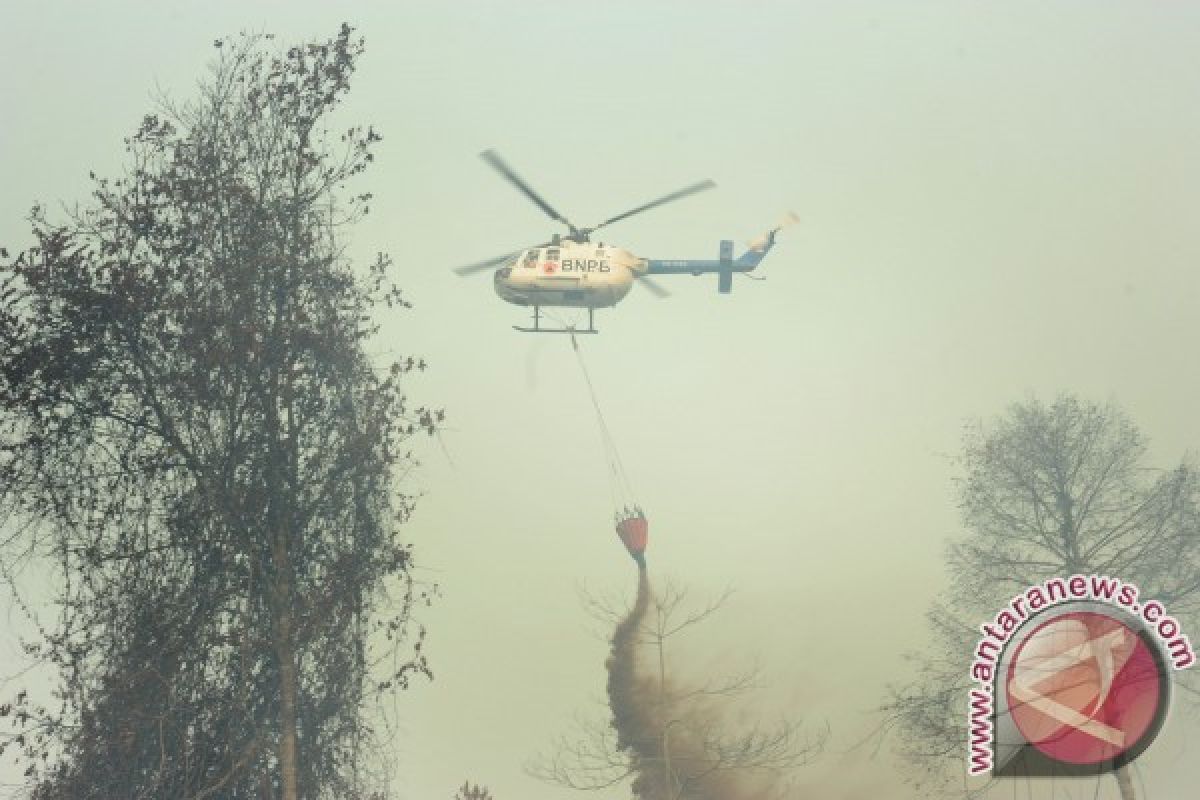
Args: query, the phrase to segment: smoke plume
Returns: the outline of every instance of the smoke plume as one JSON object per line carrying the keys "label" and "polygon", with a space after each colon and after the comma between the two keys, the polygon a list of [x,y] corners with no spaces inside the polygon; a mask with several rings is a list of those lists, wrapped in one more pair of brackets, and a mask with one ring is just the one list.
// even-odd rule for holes
{"label": "smoke plume", "polygon": [[640,567],[636,600],[628,614],[618,622],[611,639],[611,652],[607,662],[608,677],[607,691],[618,748],[629,756],[633,771],[633,795],[640,800],[759,800],[773,795],[774,776],[754,770],[740,772],[728,769],[722,754],[713,752],[712,734],[722,728],[720,711],[693,698],[685,704],[670,699],[681,695],[668,685],[662,687],[656,664],[654,670],[639,669],[639,643],[652,600],[652,593],[645,567]]}
{"label": "smoke plume", "polygon": [[[611,653],[607,662],[608,676],[607,690],[619,749],[629,753],[635,776],[633,786],[635,796],[647,800],[665,800],[670,796],[665,790],[662,768],[662,742],[659,736],[661,707],[656,702],[655,686],[651,680],[637,673],[637,653],[638,635],[650,605],[651,592],[647,572],[643,565],[639,565],[639,576],[636,600],[630,611],[616,626],[611,643]],[[660,764],[659,771],[652,768]]]}

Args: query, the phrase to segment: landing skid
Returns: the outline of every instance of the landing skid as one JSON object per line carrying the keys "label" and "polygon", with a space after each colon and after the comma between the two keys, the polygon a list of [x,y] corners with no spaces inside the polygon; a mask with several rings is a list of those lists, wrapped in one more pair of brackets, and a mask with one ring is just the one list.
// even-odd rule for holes
{"label": "landing skid", "polygon": [[513,326],[514,330],[522,332],[533,333],[588,334],[597,334],[598,330],[594,328],[593,308],[588,307],[588,326],[585,330],[569,326],[558,328],[543,328],[540,323],[541,319],[540,307],[534,305],[533,310],[533,327]]}

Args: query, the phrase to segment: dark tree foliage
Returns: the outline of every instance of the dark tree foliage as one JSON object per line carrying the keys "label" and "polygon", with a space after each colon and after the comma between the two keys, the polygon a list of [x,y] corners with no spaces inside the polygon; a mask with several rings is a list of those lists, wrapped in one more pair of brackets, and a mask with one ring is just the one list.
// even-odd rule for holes
{"label": "dark tree foliage", "polygon": [[345,25],[334,39],[272,54],[269,35],[222,43],[197,101],[182,105],[165,103],[126,141],[129,167],[119,180],[96,179],[91,202],[58,223],[36,207],[32,216],[34,245],[5,262],[0,273],[0,500],[7,515],[10,561],[19,547],[54,559],[60,617],[29,650],[60,670],[60,703],[36,709],[24,693],[0,709],[13,723],[36,798],[353,798],[371,794],[364,768],[373,737],[368,704],[377,694],[405,687],[413,675],[429,672],[411,610],[429,595],[413,578],[410,548],[397,535],[412,506],[394,481],[412,462],[407,439],[436,428],[442,412],[409,406],[400,382],[425,363],[412,357],[378,370],[365,353],[378,305],[408,306],[386,277],[391,261],[381,253],[365,270],[354,270],[339,245],[342,226],[367,212],[368,194],[342,199],[345,182],[367,169],[378,133],[359,126],[330,136],[329,117],[347,93],[363,45]]}
{"label": "dark tree foliage", "polygon": [[467,780],[458,790],[455,796],[454,800],[493,800],[491,793],[486,787],[478,784],[472,784]]}

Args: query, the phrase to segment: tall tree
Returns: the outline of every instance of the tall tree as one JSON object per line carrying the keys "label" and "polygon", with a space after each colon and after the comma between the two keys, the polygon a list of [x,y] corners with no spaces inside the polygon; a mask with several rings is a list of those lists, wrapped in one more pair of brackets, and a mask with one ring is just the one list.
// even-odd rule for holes
{"label": "tall tree", "polygon": [[[1092,404],[1066,394],[1048,405],[1034,399],[1013,405],[990,425],[977,424],[966,432],[960,463],[959,500],[965,531],[947,546],[946,562],[951,584],[946,596],[933,605],[927,617],[932,639],[929,649],[914,657],[917,675],[910,684],[895,689],[884,709],[888,725],[898,728],[900,754],[913,765],[916,781],[925,792],[955,786],[954,773],[965,776],[968,671],[982,622],[989,619],[1012,597],[1050,577],[1098,573],[1138,584],[1144,597],[1160,599],[1181,619],[1200,619],[1200,483],[1195,469],[1185,462],[1165,471],[1145,467],[1146,441],[1128,416],[1116,406]],[[1132,800],[1134,791],[1127,767],[1115,775],[1123,797]]]}
{"label": "tall tree", "polygon": [[408,404],[400,382],[425,363],[411,356],[380,370],[365,351],[379,306],[408,305],[387,279],[389,259],[380,253],[365,271],[354,268],[343,250],[342,227],[368,211],[369,193],[343,197],[344,184],[367,169],[380,136],[368,126],[331,133],[331,116],[348,91],[363,43],[344,25],[334,38],[272,53],[270,35],[216,43],[217,57],[196,101],[164,104],[126,141],[129,170],[116,180],[96,178],[91,202],[59,223],[36,207],[32,216],[35,244],[9,261],[0,282],[0,501],[21,532],[10,540],[57,562],[60,620],[32,650],[61,669],[61,706],[39,712],[22,696],[12,712],[40,798],[304,798],[365,796],[363,761],[373,734],[366,711],[369,698],[429,671],[409,612],[428,595],[412,578],[411,548],[398,537],[412,505],[395,480],[411,463],[407,439],[435,429],[442,413]]}

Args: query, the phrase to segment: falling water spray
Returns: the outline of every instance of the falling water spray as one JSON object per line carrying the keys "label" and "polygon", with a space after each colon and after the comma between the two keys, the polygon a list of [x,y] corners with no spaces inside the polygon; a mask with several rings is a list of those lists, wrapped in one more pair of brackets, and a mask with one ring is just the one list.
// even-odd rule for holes
{"label": "falling water spray", "polygon": [[637,595],[633,607],[617,625],[612,636],[610,655],[607,662],[608,678],[607,689],[613,725],[617,735],[617,748],[629,754],[634,775],[633,789],[636,796],[645,800],[667,800],[670,796],[663,772],[654,767],[663,764],[663,748],[660,736],[662,716],[653,681],[637,671],[637,649],[640,633],[650,605],[652,592],[644,562],[639,562]]}
{"label": "falling water spray", "polygon": [[763,800],[777,794],[777,776],[738,763],[737,752],[721,754],[713,751],[714,735],[724,727],[724,715],[719,708],[692,693],[681,692],[671,686],[664,664],[639,664],[639,645],[654,634],[646,624],[655,601],[644,564],[639,563],[637,596],[631,610],[615,625],[607,665],[607,690],[617,748],[628,757],[631,770],[633,795],[640,800]]}

